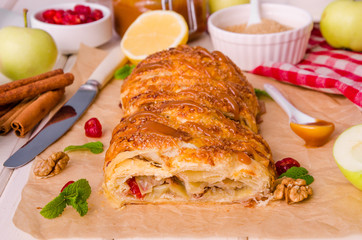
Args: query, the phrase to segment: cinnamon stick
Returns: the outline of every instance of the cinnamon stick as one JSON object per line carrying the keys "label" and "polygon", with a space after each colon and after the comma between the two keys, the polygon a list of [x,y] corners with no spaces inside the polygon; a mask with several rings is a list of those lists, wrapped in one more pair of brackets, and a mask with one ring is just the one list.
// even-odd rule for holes
{"label": "cinnamon stick", "polygon": [[0,105],[3,105],[21,100],[27,98],[32,98],[38,95],[47,91],[63,88],[73,83],[74,79],[73,74],[69,73],[57,75],[45,79],[34,82],[0,93]]}
{"label": "cinnamon stick", "polygon": [[13,104],[9,104],[1,106],[0,107],[0,117],[1,117],[12,109],[16,104],[17,103],[11,103]]}
{"label": "cinnamon stick", "polygon": [[34,99],[30,100],[26,99],[28,100],[24,100],[18,104],[8,112],[0,118],[0,135],[4,135],[8,133],[11,129],[11,122],[29,105],[30,105],[33,100]]}
{"label": "cinnamon stick", "polygon": [[0,85],[0,94],[3,92],[23,86],[37,81],[41,80],[57,75],[62,74],[64,73],[62,69],[57,69],[52,71],[51,71],[35,76],[28,78],[22,79],[4,84],[2,85]]}
{"label": "cinnamon stick", "polygon": [[63,87],[63,89],[53,90],[55,91],[49,91],[39,96],[35,101],[30,104],[12,121],[11,126],[14,130],[16,135],[19,137],[23,137],[39,123],[59,102],[62,98],[65,91]]}

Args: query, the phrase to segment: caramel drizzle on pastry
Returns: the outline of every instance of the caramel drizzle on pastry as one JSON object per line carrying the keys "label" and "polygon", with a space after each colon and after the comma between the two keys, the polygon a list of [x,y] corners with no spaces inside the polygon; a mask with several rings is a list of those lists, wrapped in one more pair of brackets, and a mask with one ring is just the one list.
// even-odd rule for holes
{"label": "caramel drizzle on pastry", "polygon": [[270,164],[271,152],[267,143],[257,132],[256,117],[260,111],[259,104],[252,87],[246,80],[241,71],[222,53],[215,51],[211,53],[204,48],[196,47],[182,46],[153,54],[140,63],[125,81],[121,89],[122,103],[126,115],[114,132],[112,143],[117,142],[115,149],[131,151],[131,150],[153,148],[167,148],[171,146],[177,146],[180,140],[193,144],[201,149],[206,149],[222,153],[234,152],[239,160],[246,164],[250,164],[251,159],[267,164]]}
{"label": "caramel drizzle on pastry", "polygon": [[200,112],[204,112],[204,108],[199,104],[196,103],[196,102],[189,100],[183,100],[179,101],[173,101],[165,102],[159,106],[161,107],[159,108],[163,109],[169,107],[183,107],[187,106],[196,109]]}
{"label": "caramel drizzle on pastry", "polygon": [[186,132],[182,132],[175,129],[164,124],[152,121],[146,121],[145,123],[141,125],[141,126],[138,130],[141,132],[149,132],[158,134],[163,135],[170,136],[176,138],[182,139],[184,141],[188,141],[191,139]]}

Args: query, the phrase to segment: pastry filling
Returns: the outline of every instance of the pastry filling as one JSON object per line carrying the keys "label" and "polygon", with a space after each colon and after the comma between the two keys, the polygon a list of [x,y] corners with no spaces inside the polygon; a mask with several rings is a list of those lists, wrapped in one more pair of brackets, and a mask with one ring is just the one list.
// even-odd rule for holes
{"label": "pastry filling", "polygon": [[[211,199],[217,194],[223,194],[229,198],[238,197],[244,192],[248,192],[248,187],[241,182],[232,180],[227,178],[222,180],[218,180],[212,183],[201,181],[185,181],[180,177],[184,177],[188,174],[195,174],[193,171],[188,173],[184,173],[177,177],[175,176],[163,179],[158,179],[153,176],[139,176],[131,177],[125,181],[128,186],[122,195],[126,195],[128,197],[141,200],[152,201],[160,199],[208,200]],[[200,172],[196,173],[200,175]]]}
{"label": "pastry filling", "polygon": [[[197,170],[199,167],[192,169],[186,169],[174,171],[166,166],[157,161],[157,154],[143,153],[143,157],[136,152],[130,153],[125,152],[121,154],[107,167],[109,172],[113,172],[113,178],[109,179],[106,189],[110,189],[113,197],[118,201],[132,203],[159,203],[172,201],[179,202],[185,202],[189,201],[198,202],[243,202],[248,200],[264,196],[269,193],[263,191],[269,188],[270,181],[269,177],[259,177],[260,174],[254,173],[252,169],[256,167],[255,164],[260,165],[257,161],[253,160],[248,164],[239,162],[237,166],[229,166],[233,171],[229,172],[224,169],[217,169]],[[145,158],[144,155],[151,156],[153,160]],[[249,165],[252,170],[247,170]]]}

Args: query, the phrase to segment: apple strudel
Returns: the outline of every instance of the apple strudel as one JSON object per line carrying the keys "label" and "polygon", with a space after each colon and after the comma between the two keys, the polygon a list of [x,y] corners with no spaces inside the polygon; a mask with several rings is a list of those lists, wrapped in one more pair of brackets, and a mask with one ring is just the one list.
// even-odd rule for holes
{"label": "apple strudel", "polygon": [[105,155],[103,191],[109,199],[119,207],[126,204],[199,203],[241,203],[248,205],[252,202],[260,202],[268,198],[275,173],[270,147],[258,132],[257,118],[260,113],[260,107],[252,87],[238,67],[219,51],[210,52],[201,47],[190,47],[185,45],[153,54],[138,64],[122,85],[121,100],[124,116],[113,131],[110,146]]}

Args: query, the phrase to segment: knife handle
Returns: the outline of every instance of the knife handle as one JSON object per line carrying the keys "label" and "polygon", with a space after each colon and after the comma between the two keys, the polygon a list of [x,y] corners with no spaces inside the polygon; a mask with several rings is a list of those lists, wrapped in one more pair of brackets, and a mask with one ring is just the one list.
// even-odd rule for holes
{"label": "knife handle", "polygon": [[113,78],[113,75],[116,69],[121,66],[125,64],[128,60],[121,50],[119,45],[116,48],[112,49],[109,53],[101,63],[92,74],[89,78],[91,80],[96,80],[99,84],[99,89],[103,88],[109,80]]}

